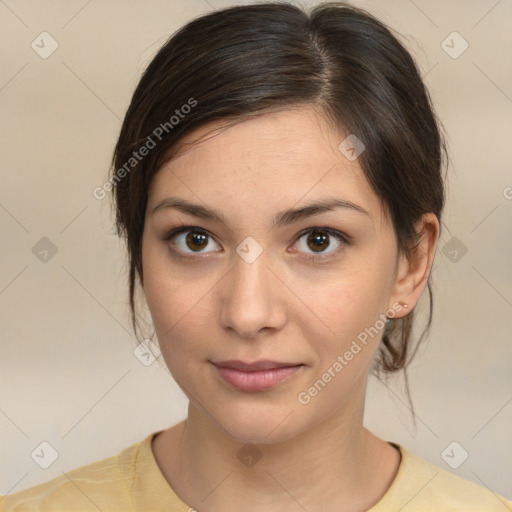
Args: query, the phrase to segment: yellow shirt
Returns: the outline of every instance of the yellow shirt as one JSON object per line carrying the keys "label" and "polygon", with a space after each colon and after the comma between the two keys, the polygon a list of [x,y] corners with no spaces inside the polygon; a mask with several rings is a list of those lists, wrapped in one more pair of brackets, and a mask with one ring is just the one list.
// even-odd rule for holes
{"label": "yellow shirt", "polygon": [[[126,448],[118,454],[70,471],[45,483],[5,496],[0,496],[0,512],[160,512],[189,512],[193,510],[178,497],[163,476],[151,450],[151,440],[159,432],[153,432],[144,439]],[[396,477],[385,495],[369,512],[480,512],[501,512],[512,511],[512,502],[483,487],[430,463],[424,459],[411,453],[398,444],[389,442],[400,450],[402,458]]]}

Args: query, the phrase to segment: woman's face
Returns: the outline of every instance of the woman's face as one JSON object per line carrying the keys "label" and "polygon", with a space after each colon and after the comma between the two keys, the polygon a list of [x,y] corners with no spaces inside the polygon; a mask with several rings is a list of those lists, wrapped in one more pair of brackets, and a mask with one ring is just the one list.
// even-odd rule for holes
{"label": "woman's face", "polygon": [[[394,316],[397,301],[405,298],[395,293],[395,282],[400,261],[394,232],[357,161],[348,158],[337,148],[345,137],[334,131],[314,109],[306,107],[260,116],[219,132],[213,137],[184,151],[159,170],[150,185],[143,238],[144,290],[164,360],[178,384],[201,414],[239,442],[271,442],[291,438],[326,420],[347,415],[362,407],[368,370],[380,342],[385,323],[385,315]],[[224,379],[215,363],[230,360],[249,362],[268,360],[302,366],[283,381],[265,389],[239,388]],[[358,208],[336,207],[291,213],[319,202],[327,203],[335,200],[352,202]],[[169,206],[171,200],[196,205],[196,215],[188,208]],[[183,140],[194,141],[216,123],[201,128]],[[187,225],[185,230],[166,240],[169,231]]]}

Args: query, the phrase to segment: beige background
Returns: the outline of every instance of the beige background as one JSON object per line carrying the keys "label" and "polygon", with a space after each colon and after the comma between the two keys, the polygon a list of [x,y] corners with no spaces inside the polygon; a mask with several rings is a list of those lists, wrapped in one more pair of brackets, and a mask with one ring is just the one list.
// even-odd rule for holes
{"label": "beige background", "polygon": [[[108,200],[96,200],[91,191],[104,183],[113,146],[132,93],[145,66],[172,32],[192,17],[236,2],[216,0],[162,1],[50,1],[0,0],[1,75],[0,79],[1,149],[0,227],[1,231],[0,302],[1,349],[0,356],[0,494],[11,493],[45,481],[71,469],[114,454],[154,431],[172,425],[186,416],[187,399],[158,361],[146,367],[133,354],[136,342],[129,326],[123,247],[114,236]],[[401,33],[419,63],[449,137],[452,162],[444,230],[435,264],[435,305],[432,332],[409,373],[419,429],[414,433],[400,378],[389,383],[389,388],[370,379],[365,424],[383,439],[396,441],[428,460],[509,498],[512,494],[512,345],[511,341],[512,319],[512,181],[510,144],[512,133],[511,1],[449,1],[356,1]],[[453,470],[440,455],[455,440],[470,454],[467,461]],[[45,440],[58,452],[58,459],[47,469],[42,469],[30,455]],[[45,30],[58,42],[58,50],[43,60],[30,45]],[[455,30],[470,44],[467,50],[455,60],[440,45]],[[51,240],[58,252],[43,263],[31,250],[43,236]],[[450,243],[467,246],[467,253],[454,262]],[[454,40],[455,51],[462,40]]]}

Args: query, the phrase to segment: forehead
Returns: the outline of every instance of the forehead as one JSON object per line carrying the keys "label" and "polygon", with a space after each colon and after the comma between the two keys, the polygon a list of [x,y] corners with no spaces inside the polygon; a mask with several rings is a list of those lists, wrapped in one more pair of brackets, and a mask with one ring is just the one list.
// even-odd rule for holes
{"label": "forehead", "polygon": [[303,107],[255,116],[227,127],[225,121],[216,121],[202,126],[181,139],[173,149],[174,156],[162,166],[153,179],[150,188],[149,203],[154,204],[169,195],[182,195],[209,204],[215,204],[227,208],[241,203],[259,206],[263,200],[268,208],[277,209],[328,196],[337,196],[361,205],[370,212],[372,218],[379,215],[380,205],[357,160],[348,160],[338,148],[347,135],[335,129],[312,107]]}
{"label": "forehead", "polygon": [[210,122],[198,128],[178,141],[172,151],[173,157],[171,161],[173,168],[177,168],[180,160],[188,158],[189,163],[194,157],[207,157],[220,161],[228,156],[220,150],[228,150],[230,156],[236,155],[247,161],[257,158],[261,163],[273,160],[291,161],[300,158],[314,161],[319,156],[327,157],[329,153],[339,156],[338,146],[344,136],[339,130],[335,130],[313,106],[302,106],[289,109],[252,116],[242,121],[228,119]]}

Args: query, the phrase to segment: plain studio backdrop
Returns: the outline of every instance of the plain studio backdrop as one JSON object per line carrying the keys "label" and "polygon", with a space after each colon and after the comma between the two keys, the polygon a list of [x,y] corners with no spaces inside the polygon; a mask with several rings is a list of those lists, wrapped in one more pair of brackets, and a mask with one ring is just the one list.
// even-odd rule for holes
{"label": "plain studio backdrop", "polygon": [[[1,67],[0,71],[1,153],[0,222],[1,230],[0,263],[0,494],[15,492],[48,480],[77,467],[113,455],[156,430],[170,426],[186,417],[188,400],[166,370],[161,357],[149,365],[130,328],[123,246],[114,233],[109,198],[96,199],[92,191],[105,183],[113,147],[132,94],[145,66],[172,32],[197,15],[242,2],[221,0],[69,1],[0,0]],[[392,377],[385,386],[371,376],[368,387],[365,426],[383,439],[396,441],[431,462],[510,498],[512,485],[512,277],[512,174],[511,169],[512,69],[510,65],[512,1],[378,0],[355,2],[398,31],[418,63],[446,131],[451,157],[445,216],[433,272],[435,305],[431,333],[408,372],[418,424],[414,431],[401,377]],[[428,300],[426,291],[418,305],[417,335],[424,323]]]}

